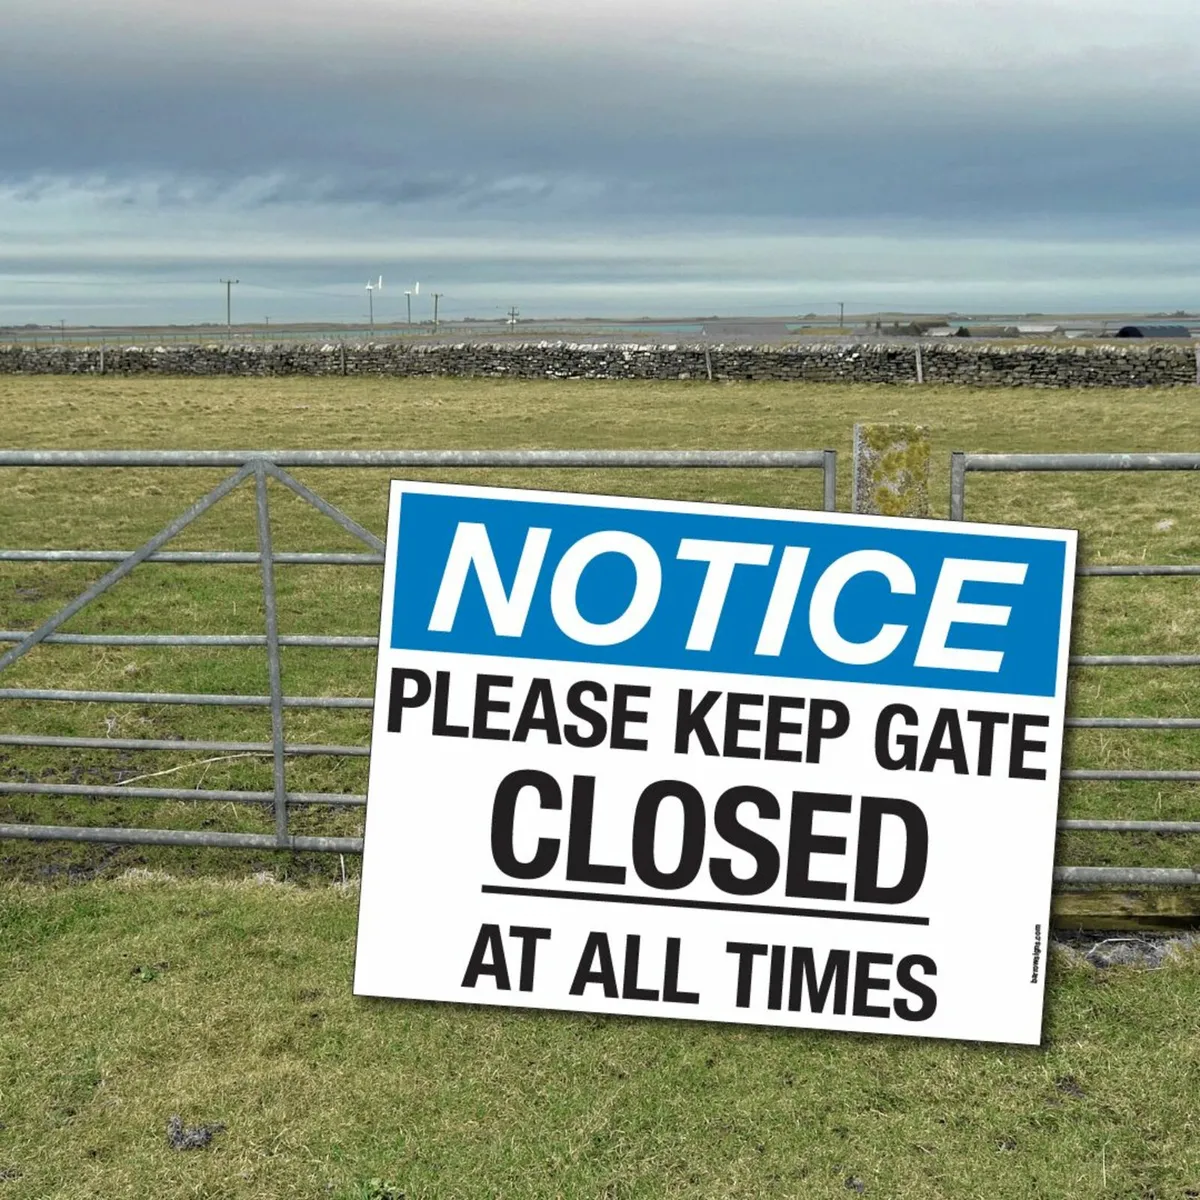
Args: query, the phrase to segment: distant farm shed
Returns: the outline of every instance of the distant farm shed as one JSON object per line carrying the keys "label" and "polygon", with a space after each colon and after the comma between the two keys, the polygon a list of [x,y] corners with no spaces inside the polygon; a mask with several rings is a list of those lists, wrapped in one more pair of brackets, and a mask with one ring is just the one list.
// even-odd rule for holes
{"label": "distant farm shed", "polygon": [[927,336],[943,336],[941,331],[949,328],[948,323],[944,318],[928,320],[918,320],[905,323],[894,322],[885,330],[881,329],[881,323],[876,321],[876,332],[886,332],[893,335],[922,337]]}
{"label": "distant farm shed", "polygon": [[1124,338],[1133,337],[1158,338],[1190,338],[1191,334],[1189,329],[1182,325],[1124,325],[1116,332],[1115,336]]}
{"label": "distant farm shed", "polygon": [[1018,328],[1014,325],[986,324],[971,326],[960,326],[956,332],[955,337],[979,337],[998,338],[1015,337],[1019,335]]}

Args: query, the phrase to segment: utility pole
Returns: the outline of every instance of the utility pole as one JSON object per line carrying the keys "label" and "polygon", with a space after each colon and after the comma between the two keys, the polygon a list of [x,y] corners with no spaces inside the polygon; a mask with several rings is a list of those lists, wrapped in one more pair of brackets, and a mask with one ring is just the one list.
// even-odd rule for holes
{"label": "utility pole", "polygon": [[519,311],[515,306],[510,308],[508,315],[508,323],[514,327],[514,332],[517,322],[517,318],[519,315]]}
{"label": "utility pole", "polygon": [[264,339],[264,343],[267,339],[269,334],[269,323],[270,319],[269,315],[264,317],[265,326]]}
{"label": "utility pole", "polygon": [[407,318],[407,325],[411,327],[411,301],[412,291],[405,291]]}
{"label": "utility pole", "polygon": [[445,294],[439,293],[433,293],[434,306],[433,315],[433,321],[434,329],[436,330],[438,326],[438,302],[440,297]]}
{"label": "utility pole", "polygon": [[844,303],[839,301],[839,328],[844,327]]}
{"label": "utility pole", "polygon": [[222,283],[226,286],[227,300],[227,334],[231,334],[231,286],[240,282],[238,279],[225,279],[223,278],[218,281]]}
{"label": "utility pole", "polygon": [[366,288],[369,301],[369,321],[372,333],[374,328],[373,315],[373,288],[368,284]]}

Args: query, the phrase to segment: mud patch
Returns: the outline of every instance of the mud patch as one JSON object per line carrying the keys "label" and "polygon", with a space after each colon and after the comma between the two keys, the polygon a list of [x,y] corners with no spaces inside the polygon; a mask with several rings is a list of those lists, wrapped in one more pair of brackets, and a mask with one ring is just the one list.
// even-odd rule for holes
{"label": "mud patch", "polygon": [[180,1150],[202,1149],[208,1147],[216,1134],[224,1131],[226,1126],[220,1122],[192,1127],[185,1127],[180,1116],[176,1113],[167,1120],[166,1134],[168,1143],[173,1149]]}

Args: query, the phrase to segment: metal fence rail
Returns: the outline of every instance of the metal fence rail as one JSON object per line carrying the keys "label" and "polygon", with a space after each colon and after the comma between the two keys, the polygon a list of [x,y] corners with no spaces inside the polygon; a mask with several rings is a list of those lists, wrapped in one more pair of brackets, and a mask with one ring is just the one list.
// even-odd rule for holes
{"label": "metal fence rail", "polygon": [[[997,472],[1158,471],[1200,470],[1200,453],[1177,453],[1033,454],[969,453],[955,450],[951,456],[950,519],[964,520],[966,477],[967,472]],[[1167,574],[1186,573],[1200,573],[1200,565],[1183,569],[1158,567],[1090,568],[1089,573]]]}
{"label": "metal fence rail", "polygon": [[[39,645],[265,648],[268,656],[269,695],[142,692],[15,687],[0,689],[0,700],[48,702],[250,707],[270,709],[271,742],[170,739],[58,737],[30,734],[0,733],[0,746],[184,752],[210,751],[259,755],[272,759],[271,792],[0,781],[0,795],[12,794],[241,803],[271,807],[275,829],[269,834],[0,823],[0,838],[339,852],[361,851],[361,838],[295,836],[288,830],[290,806],[362,807],[365,795],[287,790],[286,760],[297,756],[366,757],[367,746],[288,743],[285,738],[284,713],[287,709],[371,710],[372,697],[288,696],[283,686],[279,649],[294,646],[346,649],[374,649],[377,637],[342,635],[288,635],[279,633],[276,611],[275,566],[294,565],[381,566],[384,541],[286,472],[285,467],[360,468],[542,468],[813,469],[821,471],[824,509],[835,510],[837,454],[832,450],[763,451],[573,450],[471,451],[238,450],[226,451],[0,451],[0,467],[233,467],[236,471],[135,551],[81,548],[74,550],[1,549],[0,562],[98,562],[118,565],[35,630],[0,630],[0,672]],[[261,635],[132,634],[73,634],[57,632],[60,626],[142,563],[257,564],[261,571],[266,630]],[[275,552],[272,545],[267,479],[277,480],[367,546],[371,553]],[[162,550],[166,543],[242,483],[253,479],[258,552]]]}
{"label": "metal fence rail", "polygon": [[[252,467],[259,462],[277,467],[406,467],[429,468],[460,467],[495,468],[560,467],[635,468],[818,468],[833,474],[836,464],[836,450],[789,450],[777,451],[759,450],[510,450],[218,450],[214,451],[24,450],[0,450],[0,466],[39,466]],[[826,489],[827,508],[832,508],[831,491]]]}
{"label": "metal fence rail", "polygon": [[[951,454],[950,519],[965,520],[966,480],[968,472],[1017,473],[1029,472],[1200,471],[1200,454],[1184,453],[1030,454],[977,454],[958,451]],[[1115,867],[1062,867],[1056,873],[1056,879],[1063,883],[1108,885],[1113,887],[1144,885],[1200,885],[1200,870],[1186,869]],[[1058,821],[1061,830],[1200,835],[1200,821],[1134,821],[1069,819]],[[1075,770],[1063,770],[1063,779],[1087,781],[1150,781],[1200,783],[1200,770]],[[1200,654],[1186,655],[1109,655],[1071,656],[1072,666],[1101,667],[1200,667]],[[1185,716],[1160,718],[1128,717],[1067,718],[1067,727],[1121,729],[1200,729],[1200,718]],[[1188,577],[1200,576],[1200,564],[1164,565],[1138,564],[1078,567],[1077,576]]]}

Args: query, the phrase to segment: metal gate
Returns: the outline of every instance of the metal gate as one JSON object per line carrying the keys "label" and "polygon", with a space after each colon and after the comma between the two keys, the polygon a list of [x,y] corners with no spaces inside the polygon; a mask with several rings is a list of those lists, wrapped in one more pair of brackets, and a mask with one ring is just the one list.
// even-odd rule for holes
{"label": "metal gate", "polygon": [[[109,646],[245,646],[266,648],[270,692],[260,695],[0,688],[0,700],[122,704],[258,707],[271,712],[271,742],[65,737],[0,732],[0,746],[82,749],[246,753],[272,760],[272,791],[241,791],[0,781],[0,793],[194,801],[222,801],[269,806],[274,815],[274,834],[0,823],[0,837],[122,844],[192,845],[267,850],[360,852],[361,838],[300,836],[289,831],[289,808],[306,805],[361,807],[366,797],[356,793],[294,791],[287,788],[286,761],[297,756],[367,757],[367,745],[302,744],[285,741],[284,714],[287,709],[371,709],[371,697],[299,696],[284,692],[280,666],[280,647],[374,648],[375,637],[339,635],[280,635],[276,611],[275,567],[291,564],[382,565],[383,541],[287,472],[288,467],[477,468],[777,468],[821,470],[825,510],[836,509],[836,453],[831,451],[0,451],[0,467],[228,467],[234,472],[134,552],[91,548],[72,550],[0,549],[0,562],[115,562],[109,572],[34,630],[0,630],[0,673],[40,643]],[[57,632],[62,625],[143,562],[259,563],[266,628],[261,635],[148,634],[74,634]],[[971,454],[956,452],[951,457],[950,518],[965,519],[966,475],[971,472],[1200,470],[1200,454]],[[365,545],[367,553],[273,552],[267,480],[275,479]],[[242,483],[254,480],[258,552],[166,550],[163,546]],[[1060,884],[1200,885],[1200,869],[1066,866],[1055,871]],[[1200,821],[1063,820],[1060,830],[1200,835]],[[1200,668],[1200,655],[1073,655],[1071,666],[1092,668]],[[1122,730],[1200,730],[1200,716],[1067,718],[1068,727]],[[1062,775],[1071,780],[1127,780],[1200,783],[1200,770],[1067,770]],[[1200,576],[1200,564],[1158,565],[1081,566],[1079,576]]]}
{"label": "metal gate", "polygon": [[[979,454],[954,452],[951,456],[950,519],[965,520],[966,479],[968,472],[1059,472],[1200,471],[1200,454]],[[1185,868],[1157,868],[1065,866],[1056,870],[1057,881],[1076,884],[1139,885],[1200,885],[1200,870]],[[1067,819],[1058,821],[1061,830],[1128,833],[1200,834],[1200,821],[1144,821]],[[1066,717],[1066,727],[1123,730],[1200,730],[1200,716],[1181,715],[1169,717]],[[1199,654],[1121,655],[1079,655],[1069,658],[1072,667],[1119,668],[1200,668]],[[1063,779],[1095,781],[1148,781],[1200,783],[1200,770],[1092,770],[1066,769],[1062,774]],[[1155,565],[1150,564],[1081,566],[1076,576],[1200,577],[1200,564]]]}
{"label": "metal gate", "polygon": [[[0,562],[116,562],[114,568],[34,630],[0,630],[0,673],[41,643],[104,646],[214,647],[247,646],[267,649],[269,695],[237,695],[0,687],[0,701],[258,707],[271,711],[270,743],[163,739],[62,737],[0,732],[0,746],[115,750],[243,753],[271,757],[274,787],[267,792],[0,781],[0,793],[184,801],[217,801],[271,806],[274,817],[274,834],[0,823],[0,838],[360,853],[362,838],[293,835],[289,829],[289,808],[302,805],[364,806],[363,794],[288,791],[285,766],[289,757],[313,755],[367,757],[367,745],[296,744],[285,741],[285,709],[372,709],[372,697],[295,696],[284,693],[280,664],[280,647],[375,648],[377,637],[281,635],[277,624],[275,565],[302,564],[382,566],[384,541],[289,474],[286,467],[355,468],[778,468],[820,470],[825,511],[836,508],[836,452],[832,450],[762,451],[547,450],[535,451],[306,451],[0,451],[0,467],[233,467],[235,471],[135,551],[88,548],[75,550],[0,549]],[[61,626],[142,563],[260,563],[266,629],[262,635],[140,634],[74,634],[57,632]],[[273,552],[267,480],[277,480],[365,545],[370,553]],[[252,480],[255,490],[258,552],[163,550],[164,545],[244,482]]]}

